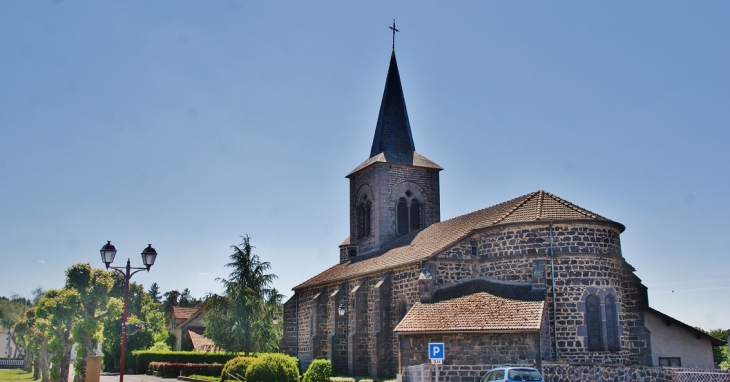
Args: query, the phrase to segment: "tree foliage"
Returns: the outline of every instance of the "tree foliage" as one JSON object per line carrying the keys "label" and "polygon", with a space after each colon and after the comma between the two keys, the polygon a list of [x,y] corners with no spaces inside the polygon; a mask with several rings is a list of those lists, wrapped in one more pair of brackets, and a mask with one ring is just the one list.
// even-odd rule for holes
{"label": "tree foliage", "polygon": [[241,245],[232,245],[233,252],[230,256],[231,262],[225,266],[233,269],[228,279],[215,279],[224,285],[224,295],[211,294],[206,299],[205,321],[206,325],[205,335],[213,341],[218,348],[230,352],[244,352],[247,356],[252,352],[260,352],[277,351],[278,341],[281,337],[281,330],[279,326],[272,323],[274,317],[280,314],[282,295],[271,285],[277,275],[265,273],[270,269],[270,263],[260,261],[259,257],[252,252],[253,247],[248,236],[243,236]]}
{"label": "tree foliage", "polygon": [[[143,329],[135,334],[127,336],[126,359],[133,360],[132,351],[149,349],[158,341],[164,341],[167,335],[164,318],[160,304],[154,302],[152,298],[144,289],[142,285],[132,282],[129,286],[129,317],[136,316],[143,325]],[[107,371],[118,370],[121,353],[121,334],[122,314],[106,316],[104,323],[102,348],[104,367]],[[119,274],[120,281],[116,281],[110,293],[113,297],[123,298],[124,288],[124,278]]]}
{"label": "tree foliage", "polygon": [[84,380],[86,373],[87,356],[94,355],[97,344],[102,340],[103,319],[108,316],[118,316],[122,310],[122,301],[117,298],[110,298],[110,293],[114,284],[114,272],[107,271],[100,269],[93,269],[89,263],[80,263],[71,266],[66,272],[66,289],[73,290],[78,294],[80,307],[72,326],[73,341],[77,344],[76,360],[74,364],[75,375],[74,382],[80,382]]}

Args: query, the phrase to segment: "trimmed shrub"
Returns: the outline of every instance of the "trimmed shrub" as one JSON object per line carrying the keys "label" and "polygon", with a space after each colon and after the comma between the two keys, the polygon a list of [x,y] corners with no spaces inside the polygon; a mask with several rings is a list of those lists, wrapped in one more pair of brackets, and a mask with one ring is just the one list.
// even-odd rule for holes
{"label": "trimmed shrub", "polygon": [[247,382],[299,382],[299,372],[296,359],[292,357],[282,354],[262,354],[253,361],[249,366],[246,373],[245,378]]}
{"label": "trimmed shrub", "polygon": [[221,373],[223,366],[222,364],[203,364],[181,363],[157,362],[152,362],[148,365],[150,369],[156,371],[160,377],[167,378],[175,378],[181,375],[186,376],[196,374],[217,377]]}
{"label": "trimmed shrub", "polygon": [[255,360],[255,357],[246,357],[242,356],[234,358],[227,362],[223,368],[222,372],[220,376],[220,381],[223,382],[229,379],[236,379],[228,376],[229,373],[235,376],[245,377],[248,366]]}
{"label": "trimmed shrub", "polygon": [[324,359],[315,359],[309,366],[306,372],[304,373],[302,382],[328,382],[332,376],[333,372],[332,364],[330,360]]}
{"label": "trimmed shrub", "polygon": [[143,350],[141,351],[132,351],[136,359],[137,374],[144,374],[148,369],[149,362],[187,363],[200,364],[214,364],[212,363],[224,364],[231,359],[236,357],[236,355],[222,352],[206,352],[184,351],[164,351]]}

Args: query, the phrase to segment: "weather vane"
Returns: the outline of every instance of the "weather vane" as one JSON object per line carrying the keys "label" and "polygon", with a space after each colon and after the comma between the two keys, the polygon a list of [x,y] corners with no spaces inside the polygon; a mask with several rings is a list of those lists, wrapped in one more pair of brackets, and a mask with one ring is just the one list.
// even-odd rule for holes
{"label": "weather vane", "polygon": [[397,29],[396,28],[395,20],[393,20],[393,25],[390,27],[388,28],[392,30],[393,37],[392,44],[392,48],[394,51],[394,47],[395,33],[400,31]]}

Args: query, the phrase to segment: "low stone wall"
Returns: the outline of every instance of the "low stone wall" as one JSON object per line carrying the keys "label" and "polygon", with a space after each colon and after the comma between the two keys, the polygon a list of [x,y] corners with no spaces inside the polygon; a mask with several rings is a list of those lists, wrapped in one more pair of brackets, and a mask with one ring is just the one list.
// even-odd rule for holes
{"label": "low stone wall", "polygon": [[[677,368],[668,368],[618,365],[575,365],[559,363],[551,363],[543,362],[541,369],[545,382],[573,382],[586,381],[609,382],[631,382],[635,381],[646,382],[673,382],[687,380],[717,380],[715,379],[679,378],[677,374],[687,372],[702,374],[725,374],[730,381],[730,370],[712,370]],[[439,365],[439,382],[478,382],[490,369],[500,366],[521,366],[534,367],[534,365]],[[430,364],[431,381],[435,381],[435,368]]]}
{"label": "low stone wall", "polygon": [[577,365],[561,364],[543,363],[542,368],[543,375],[546,382],[564,382],[587,381],[611,382],[626,381],[659,382],[673,382],[672,370],[652,367],[614,365]]}

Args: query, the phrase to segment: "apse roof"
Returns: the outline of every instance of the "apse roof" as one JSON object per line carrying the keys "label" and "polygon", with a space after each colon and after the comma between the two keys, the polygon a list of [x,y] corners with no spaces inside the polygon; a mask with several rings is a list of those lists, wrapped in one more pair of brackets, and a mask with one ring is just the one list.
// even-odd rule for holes
{"label": "apse roof", "polygon": [[355,257],[345,263],[337,264],[292,289],[299,289],[342,280],[388,269],[424,260],[469,235],[475,230],[508,223],[565,220],[588,220],[609,222],[617,225],[621,232],[625,226],[576,205],[545,191],[540,190],[496,205],[431,225],[403,236],[382,248],[370,254]]}
{"label": "apse roof", "polygon": [[535,331],[540,329],[544,310],[545,290],[535,290],[530,285],[499,283],[482,279],[479,279],[457,284],[436,292],[432,302],[417,302],[393,331],[400,334],[438,332],[470,332]]}

